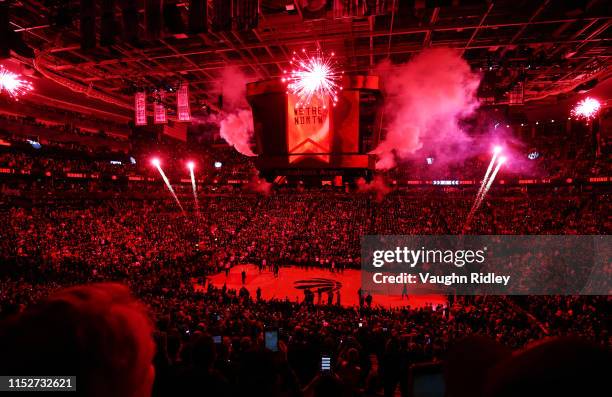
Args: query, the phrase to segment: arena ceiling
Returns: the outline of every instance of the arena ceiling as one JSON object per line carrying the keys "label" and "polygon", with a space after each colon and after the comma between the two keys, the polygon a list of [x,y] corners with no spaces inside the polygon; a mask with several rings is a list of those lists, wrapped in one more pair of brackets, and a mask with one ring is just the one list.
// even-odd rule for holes
{"label": "arena ceiling", "polygon": [[[22,62],[30,64],[43,74],[75,90],[93,94],[103,100],[132,106],[132,93],[138,88],[152,89],[174,87],[181,81],[190,81],[192,106],[216,108],[221,87],[221,74],[226,67],[233,66],[256,78],[280,77],[294,50],[319,48],[336,52],[347,72],[371,73],[379,62],[388,59],[395,63],[405,62],[414,54],[428,47],[450,47],[458,49],[473,67],[483,71],[491,103],[507,103],[511,90],[524,90],[524,101],[580,89],[580,85],[604,80],[612,73],[611,50],[611,18],[608,0],[575,1],[533,0],[427,0],[384,0],[382,15],[336,18],[330,9],[323,19],[305,20],[297,4],[307,0],[261,0],[258,27],[251,30],[200,33],[194,35],[165,33],[155,39],[145,40],[144,0],[138,1],[140,42],[136,45],[129,44],[119,37],[113,46],[98,46],[87,51],[80,50],[79,0],[16,0],[10,7],[10,27],[21,34],[25,43],[35,50],[35,59],[19,58]],[[72,7],[73,18],[61,26],[54,22],[57,7]],[[189,1],[176,3],[186,25]],[[121,26],[121,7],[116,5],[116,17]],[[212,1],[208,1],[209,19],[213,14]]]}

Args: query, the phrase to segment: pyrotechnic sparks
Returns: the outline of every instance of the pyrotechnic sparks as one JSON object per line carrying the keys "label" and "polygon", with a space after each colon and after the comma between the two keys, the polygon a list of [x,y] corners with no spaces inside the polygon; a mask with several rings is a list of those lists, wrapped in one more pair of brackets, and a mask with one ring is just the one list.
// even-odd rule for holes
{"label": "pyrotechnic sparks", "polygon": [[500,157],[498,161],[496,166],[488,181],[487,182],[486,186],[482,194],[479,204],[479,206],[488,192],[498,173],[501,167],[506,161],[506,157]]}
{"label": "pyrotechnic sparks", "polygon": [[26,80],[22,79],[20,75],[14,73],[9,71],[0,65],[0,92],[5,92],[13,98],[18,99],[18,97],[27,93],[33,90],[33,86],[32,83]]}
{"label": "pyrotechnic sparks", "polygon": [[501,157],[498,159],[494,169],[493,168],[496,160],[502,149],[498,146],[494,148],[494,152],[492,158],[474,202],[471,208],[465,223],[464,226],[465,231],[470,225],[474,215],[481,205],[484,200],[494,181],[502,165],[507,161],[507,157]]}
{"label": "pyrotechnic sparks", "polygon": [[192,187],[194,199],[194,203],[196,211],[199,215],[199,207],[197,195],[197,189],[195,177],[194,172],[195,164],[192,160],[187,163],[187,168],[189,169]]}
{"label": "pyrotechnic sparks", "polygon": [[161,176],[170,192],[177,203],[182,212],[184,213],[184,210],[176,194],[169,181],[162,168],[161,167],[161,163],[159,159],[155,158],[151,160],[151,164],[156,167]]}
{"label": "pyrotechnic sparks", "polygon": [[595,117],[599,111],[601,107],[600,101],[590,97],[588,97],[578,102],[571,112],[572,116],[589,120]]}
{"label": "pyrotechnic sparks", "polygon": [[307,106],[315,97],[326,103],[327,98],[331,99],[331,103],[335,106],[338,100],[337,92],[341,90],[340,83],[343,73],[339,69],[334,57],[334,52],[329,56],[325,56],[319,49],[314,56],[310,57],[304,48],[300,54],[294,52],[291,64],[293,68],[288,74],[282,81],[287,83],[288,90],[299,98],[298,106]]}
{"label": "pyrotechnic sparks", "polygon": [[488,179],[497,158],[502,149],[500,146],[495,146],[493,150],[493,155],[486,172],[476,197],[476,201],[475,201],[474,205],[476,205],[476,202],[480,199],[483,194]]}

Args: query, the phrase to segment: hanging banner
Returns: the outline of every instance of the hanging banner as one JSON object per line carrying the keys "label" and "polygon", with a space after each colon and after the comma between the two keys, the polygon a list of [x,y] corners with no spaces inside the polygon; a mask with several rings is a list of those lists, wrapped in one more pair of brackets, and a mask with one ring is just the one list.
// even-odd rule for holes
{"label": "hanging banner", "polygon": [[154,124],[167,124],[167,114],[164,102],[165,96],[165,91],[160,91],[158,96],[154,104]]}
{"label": "hanging banner", "polygon": [[146,92],[137,92],[135,95],[135,124],[138,126],[147,125],[146,106]]}
{"label": "hanging banner", "polygon": [[289,161],[291,163],[308,159],[321,161],[325,163],[329,163],[330,143],[330,124],[329,99],[322,100],[314,97],[306,107],[298,107],[298,98],[292,94],[288,94],[287,123],[287,138]]}
{"label": "hanging banner", "polygon": [[191,119],[190,109],[189,102],[189,92],[187,83],[182,83],[178,91],[177,96],[177,112],[179,121],[190,121]]}

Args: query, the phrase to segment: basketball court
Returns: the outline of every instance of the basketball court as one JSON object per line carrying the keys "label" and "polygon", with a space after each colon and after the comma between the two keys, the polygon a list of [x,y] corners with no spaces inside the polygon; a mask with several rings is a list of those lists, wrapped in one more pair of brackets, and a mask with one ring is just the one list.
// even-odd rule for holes
{"label": "basketball court", "polygon": [[[232,268],[228,276],[222,272],[209,277],[209,281],[216,287],[220,288],[225,284],[227,288],[237,290],[242,287],[241,276],[243,269],[246,273],[245,286],[254,298],[257,289],[261,288],[263,299],[283,299],[287,298],[292,301],[302,301],[304,297],[304,290],[309,289],[315,293],[315,303],[317,303],[317,290],[321,289],[323,291],[321,299],[323,304],[327,302],[327,291],[332,290],[334,294],[334,305],[336,301],[336,291],[340,290],[341,302],[342,306],[354,306],[359,304],[358,291],[361,286],[361,274],[360,270],[350,269],[346,270],[342,273],[333,272],[318,268],[304,268],[292,266],[280,268],[278,279],[274,276],[273,272],[267,270],[260,273],[258,267],[254,265],[240,265]],[[412,295],[409,290],[409,296],[402,299],[401,295],[390,296],[373,294],[373,306],[382,306],[387,308],[404,306],[421,307],[431,304],[443,304],[447,301],[444,295]]]}

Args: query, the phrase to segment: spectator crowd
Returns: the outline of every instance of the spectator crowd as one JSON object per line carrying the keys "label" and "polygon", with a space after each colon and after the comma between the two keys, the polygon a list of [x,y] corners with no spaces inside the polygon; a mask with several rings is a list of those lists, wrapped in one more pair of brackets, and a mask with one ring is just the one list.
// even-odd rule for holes
{"label": "spectator crowd", "polygon": [[[457,343],[473,337],[471,353],[478,351],[490,354],[477,365],[493,364],[546,337],[577,337],[594,347],[581,347],[574,357],[570,353],[564,358],[589,359],[591,366],[599,363],[598,349],[609,349],[612,344],[609,329],[610,296],[449,297],[448,304],[390,309],[376,304],[357,307],[340,306],[337,299],[297,302],[282,297],[266,301],[244,289],[238,291],[206,285],[206,277],[238,265],[320,267],[333,271],[360,267],[360,238],[365,235],[454,235],[464,233],[485,235],[610,234],[609,191],[592,187],[557,187],[493,189],[469,226],[464,225],[475,195],[471,190],[399,189],[383,194],[327,188],[268,189],[232,190],[217,188],[219,184],[254,178],[253,162],[224,148],[201,152],[196,159],[203,179],[195,206],[190,184],[176,188],[185,211],[177,207],[146,160],[156,152],[141,152],[136,163],[110,164],[109,158],[80,149],[53,146],[41,156],[36,149],[20,152],[9,149],[0,151],[0,169],[22,172],[30,178],[0,183],[0,322],[1,371],[32,368],[33,362],[67,370],[77,368],[69,361],[83,352],[75,348],[64,354],[55,348],[74,346],[73,335],[92,357],[99,357],[100,367],[79,366],[83,386],[91,395],[144,396],[202,395],[213,396],[381,396],[410,395],[409,373],[416,364],[455,363]],[[119,177],[156,177],[155,183],[129,181],[120,193],[101,198],[96,195],[104,190],[104,174]],[[186,173],[183,162],[192,154],[188,149],[167,149],[175,158],[162,158],[173,180]],[[95,182],[82,183],[44,177],[71,172],[100,174]],[[115,365],[115,353],[120,363],[107,376],[118,381],[96,388],[96,375],[89,379],[88,372]],[[610,169],[606,162],[582,164],[580,170],[593,166],[597,175]],[[23,191],[43,193],[36,197],[3,194],[16,186]],[[63,200],[49,193],[77,189],[79,195]],[[448,395],[484,396],[484,389],[476,388]],[[266,349],[266,335],[272,329],[279,341]],[[322,356],[330,356],[332,371],[321,372]],[[116,345],[107,346],[97,338],[114,338]],[[126,365],[124,358],[134,353],[134,365]],[[49,322],[50,312],[64,328]],[[121,354],[113,350],[117,345],[125,349]],[[402,178],[397,170],[387,176]],[[449,377],[447,388],[457,387]],[[18,147],[12,136],[6,142]],[[8,119],[11,123],[28,121]],[[529,356],[535,366],[537,357]]]}

